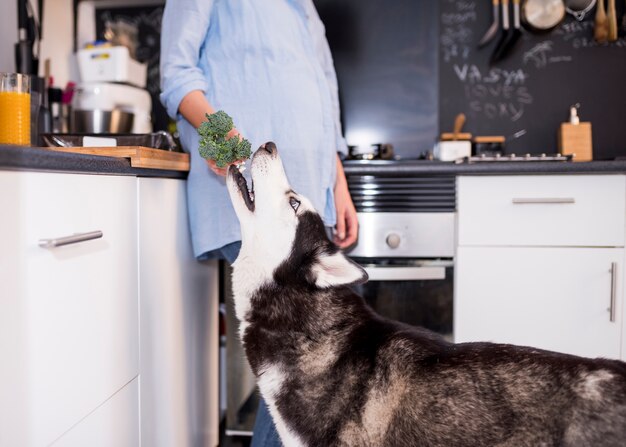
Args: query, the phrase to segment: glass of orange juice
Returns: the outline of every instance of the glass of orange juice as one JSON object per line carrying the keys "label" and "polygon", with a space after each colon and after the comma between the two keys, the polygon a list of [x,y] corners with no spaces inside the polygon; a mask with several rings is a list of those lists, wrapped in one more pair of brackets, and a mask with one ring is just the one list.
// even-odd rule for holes
{"label": "glass of orange juice", "polygon": [[30,145],[31,100],[30,96],[30,78],[28,75],[16,73],[4,73],[0,72],[0,144],[22,145],[26,146]]}

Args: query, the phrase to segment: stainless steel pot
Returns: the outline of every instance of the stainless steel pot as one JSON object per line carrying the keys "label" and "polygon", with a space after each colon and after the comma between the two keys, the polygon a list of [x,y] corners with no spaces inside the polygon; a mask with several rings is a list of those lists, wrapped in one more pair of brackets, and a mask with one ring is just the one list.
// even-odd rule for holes
{"label": "stainless steel pot", "polygon": [[70,119],[70,133],[129,133],[133,130],[134,116],[135,114],[117,109],[109,111],[108,110],[73,110]]}

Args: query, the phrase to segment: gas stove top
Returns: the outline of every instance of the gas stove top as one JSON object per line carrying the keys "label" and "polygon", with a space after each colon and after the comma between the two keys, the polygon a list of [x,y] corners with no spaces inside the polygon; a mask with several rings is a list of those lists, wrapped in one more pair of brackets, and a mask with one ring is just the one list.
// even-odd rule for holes
{"label": "gas stove top", "polygon": [[528,154],[522,155],[511,154],[503,155],[498,154],[491,156],[484,155],[465,157],[456,161],[456,163],[465,163],[488,162],[556,162],[564,162],[573,160],[573,156],[571,155],[552,154],[548,155],[545,154],[535,155]]}

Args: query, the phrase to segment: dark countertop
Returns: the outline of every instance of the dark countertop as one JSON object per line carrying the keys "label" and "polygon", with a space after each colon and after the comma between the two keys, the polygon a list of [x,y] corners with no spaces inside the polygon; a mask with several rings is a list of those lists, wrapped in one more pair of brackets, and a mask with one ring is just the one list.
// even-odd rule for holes
{"label": "dark countertop", "polygon": [[576,162],[549,161],[537,162],[529,161],[460,163],[419,160],[394,161],[376,160],[368,161],[356,160],[344,161],[344,170],[347,175],[383,175],[392,177],[422,175],[532,175],[555,174],[626,174],[626,160],[606,161]]}
{"label": "dark countertop", "polygon": [[0,144],[0,170],[38,171],[114,175],[124,175],[144,177],[158,177],[180,179],[187,179],[187,172],[155,169],[137,168],[131,167],[129,159],[125,158],[79,154],[74,153],[56,152],[34,147],[4,146]]}
{"label": "dark countertop", "polygon": [[[351,160],[343,162],[346,175],[384,175],[388,176],[425,175],[529,175],[552,174],[626,174],[626,160],[581,162],[560,162],[556,161],[536,162],[501,162],[459,163],[419,160],[408,160],[400,162],[377,160],[371,161]],[[44,149],[29,147],[5,146],[0,145],[0,170],[15,170],[84,173],[112,175],[128,175],[146,177],[158,177],[182,179],[187,178],[187,172],[131,167],[129,159],[123,158],[48,151]]]}

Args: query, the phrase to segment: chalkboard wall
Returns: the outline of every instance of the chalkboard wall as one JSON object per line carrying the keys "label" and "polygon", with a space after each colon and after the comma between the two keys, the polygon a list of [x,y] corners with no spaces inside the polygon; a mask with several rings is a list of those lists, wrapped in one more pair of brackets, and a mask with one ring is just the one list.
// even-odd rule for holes
{"label": "chalkboard wall", "polygon": [[[440,0],[439,81],[439,126],[442,131],[451,130],[456,114],[463,112],[468,117],[465,130],[477,135],[504,135],[507,140],[506,146],[509,153],[555,153],[557,149],[557,131],[561,123],[568,120],[570,105],[580,103],[580,120],[592,122],[594,159],[609,159],[626,155],[626,40],[622,34],[616,43],[599,45],[593,39],[593,20],[595,9],[581,23],[569,15],[558,28],[541,36],[524,30],[521,40],[505,60],[490,67],[489,59],[497,38],[488,46],[479,50],[476,45],[491,23],[492,14],[490,0]],[[618,2],[618,18],[622,16],[623,2]]]}

